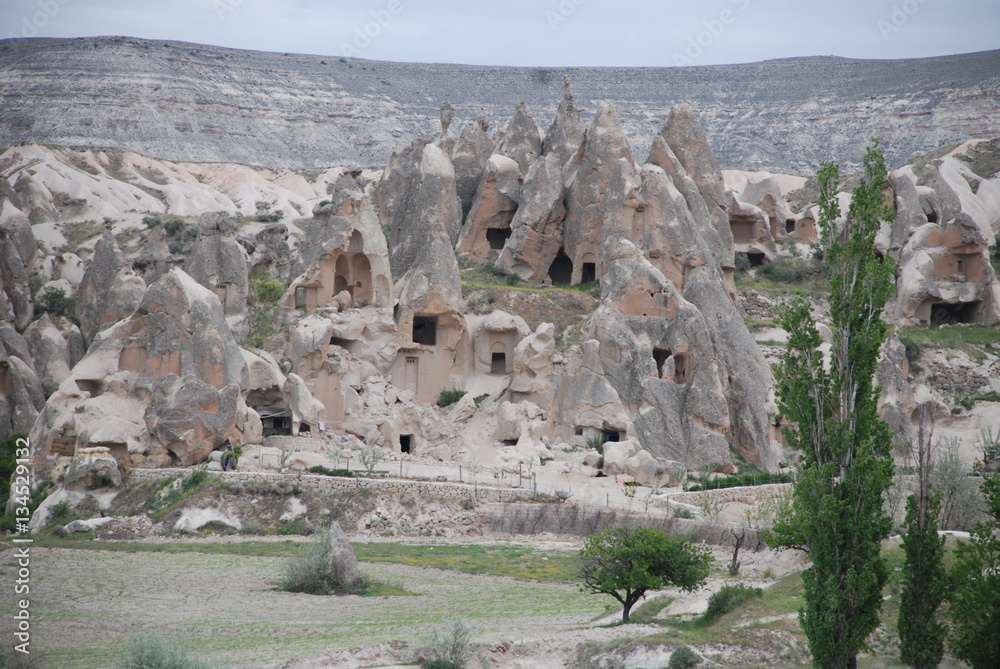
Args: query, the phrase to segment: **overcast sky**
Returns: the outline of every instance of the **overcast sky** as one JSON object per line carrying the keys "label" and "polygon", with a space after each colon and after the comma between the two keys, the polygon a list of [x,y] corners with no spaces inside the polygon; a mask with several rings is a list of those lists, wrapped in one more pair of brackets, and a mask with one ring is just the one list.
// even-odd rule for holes
{"label": "overcast sky", "polygon": [[355,56],[379,60],[532,66],[659,66],[739,63],[794,56],[833,55],[855,58],[913,58],[1000,49],[1000,7],[995,0],[704,0],[700,2],[661,0],[351,0],[0,0],[0,36],[66,37],[116,35],[185,41],[266,51]]}

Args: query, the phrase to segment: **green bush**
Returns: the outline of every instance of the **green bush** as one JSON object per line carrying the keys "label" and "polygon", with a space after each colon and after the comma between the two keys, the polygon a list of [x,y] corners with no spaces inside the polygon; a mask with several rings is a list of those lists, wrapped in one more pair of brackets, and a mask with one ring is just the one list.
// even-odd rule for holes
{"label": "green bush", "polygon": [[190,475],[184,478],[181,485],[184,492],[189,492],[199,487],[206,480],[208,475],[205,468],[199,468],[192,471]]}
{"label": "green bush", "polygon": [[484,393],[474,398],[474,403],[478,408],[485,400],[489,398],[489,393]]}
{"label": "green bush", "polygon": [[442,390],[437,401],[438,406],[443,407],[449,406],[457,402],[468,393],[463,390]]}
{"label": "green bush", "polygon": [[350,470],[344,469],[331,469],[320,465],[316,465],[309,468],[307,471],[311,473],[336,477],[345,477],[350,478],[355,476]]}
{"label": "green bush", "polygon": [[739,584],[737,585],[726,585],[709,597],[708,608],[701,618],[701,622],[705,624],[712,624],[722,616],[738,607],[743,603],[751,599],[763,597],[763,589],[756,587],[751,587]]}
{"label": "green bush", "polygon": [[176,236],[183,231],[185,224],[183,220],[175,218],[168,221],[164,224],[164,229],[167,236],[172,237]]}
{"label": "green bush", "polygon": [[780,483],[789,483],[793,481],[790,475],[784,473],[770,474],[763,472],[749,472],[747,473],[710,480],[703,481],[700,485],[692,485],[687,488],[688,491],[700,491],[718,489],[724,489],[733,487],[752,486]]}
{"label": "green bush", "polygon": [[140,634],[130,638],[125,649],[125,657],[116,665],[118,669],[211,669],[210,665],[199,660],[191,658],[184,649],[174,644],[169,643],[159,636],[154,634]]}
{"label": "green bush", "polygon": [[747,254],[742,252],[735,253],[735,271],[742,274],[747,272],[752,268]]}
{"label": "green bush", "polygon": [[75,300],[68,297],[64,289],[51,286],[46,286],[37,304],[40,310],[55,316],[65,316],[72,315],[75,311]]}
{"label": "green bush", "polygon": [[668,665],[669,669],[689,669],[695,666],[701,662],[701,659],[689,646],[683,645],[675,649],[671,655]]}
{"label": "green bush", "polygon": [[262,348],[266,340],[277,332],[275,323],[279,302],[285,291],[286,285],[282,280],[265,274],[255,274],[249,277],[249,286],[247,302],[248,322],[248,335],[240,342],[244,346]]}

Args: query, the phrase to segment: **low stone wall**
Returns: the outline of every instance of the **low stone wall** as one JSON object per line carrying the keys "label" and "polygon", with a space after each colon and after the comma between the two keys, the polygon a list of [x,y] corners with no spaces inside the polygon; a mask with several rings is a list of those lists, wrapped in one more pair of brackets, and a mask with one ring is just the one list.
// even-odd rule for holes
{"label": "low stone wall", "polygon": [[[420,496],[462,499],[474,498],[481,502],[508,502],[531,495],[530,490],[466,484],[462,483],[382,478],[351,478],[299,473],[211,471],[205,470],[207,474],[227,482],[242,484],[273,484],[284,483],[302,488],[330,492],[359,489]],[[136,483],[190,475],[192,469],[167,468],[163,469],[132,469],[130,481]]]}
{"label": "low stone wall", "polygon": [[704,491],[672,493],[667,495],[670,501],[698,506],[704,497],[709,496],[724,503],[737,502],[749,505],[755,504],[762,499],[773,497],[787,493],[791,493],[793,484],[789,483],[782,484],[769,484],[757,486],[750,486],[727,488]]}

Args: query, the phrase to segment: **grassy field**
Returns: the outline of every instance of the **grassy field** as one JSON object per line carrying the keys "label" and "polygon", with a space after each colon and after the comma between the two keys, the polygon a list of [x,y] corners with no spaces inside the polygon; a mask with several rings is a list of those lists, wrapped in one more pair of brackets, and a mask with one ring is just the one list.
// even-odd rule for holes
{"label": "grassy field", "polygon": [[[556,581],[568,580],[569,563],[554,553],[548,561],[545,552],[515,547],[480,547],[476,550],[454,546],[359,545],[359,553],[367,559],[441,566],[441,570],[397,564],[368,563],[362,566],[371,578],[414,593],[418,596],[319,597],[277,590],[284,562],[299,548],[294,542],[218,544],[106,544],[75,542],[72,548],[35,546],[32,550],[32,646],[49,667],[71,669],[111,667],[130,633],[155,631],[184,642],[193,653],[219,667],[247,667],[396,640],[413,644],[435,627],[459,617],[469,622],[482,640],[531,638],[584,624],[606,610],[606,599],[584,594],[573,584],[460,573],[458,568],[484,574],[506,571],[526,578],[532,573]],[[16,565],[9,551],[0,555],[0,578],[11,580]],[[537,564],[549,561],[562,565],[546,571]],[[457,554],[460,548],[472,556],[463,560]]]}

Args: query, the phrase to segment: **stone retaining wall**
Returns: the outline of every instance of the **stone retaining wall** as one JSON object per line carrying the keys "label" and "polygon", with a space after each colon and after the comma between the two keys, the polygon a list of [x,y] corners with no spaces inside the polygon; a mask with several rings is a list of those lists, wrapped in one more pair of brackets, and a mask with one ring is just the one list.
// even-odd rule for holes
{"label": "stone retaining wall", "polygon": [[[267,472],[223,472],[206,470],[207,474],[227,482],[243,484],[273,484],[284,483],[302,488],[330,492],[358,489],[443,498],[465,499],[474,497],[480,502],[508,502],[531,495],[528,489],[503,488],[481,485],[475,486],[463,483],[381,478],[349,478],[310,474]],[[194,470],[178,468],[159,469],[132,469],[130,482],[135,483],[189,475]]]}
{"label": "stone retaining wall", "polygon": [[698,506],[702,498],[709,496],[724,503],[735,502],[751,505],[763,499],[777,496],[781,494],[791,493],[793,484],[789,483],[773,484],[727,488],[704,491],[672,493],[667,495],[670,501]]}

